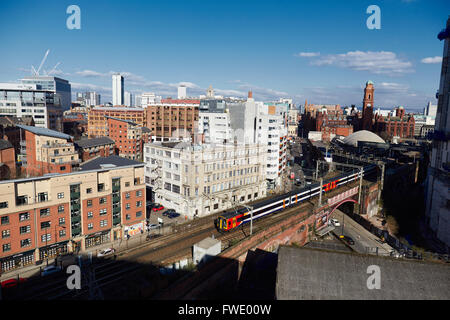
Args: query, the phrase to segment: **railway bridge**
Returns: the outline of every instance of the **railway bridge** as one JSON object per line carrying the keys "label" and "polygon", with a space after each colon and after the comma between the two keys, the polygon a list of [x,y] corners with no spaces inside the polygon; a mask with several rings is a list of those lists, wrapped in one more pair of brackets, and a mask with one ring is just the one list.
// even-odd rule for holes
{"label": "railway bridge", "polygon": [[[328,221],[336,209],[346,206],[354,206],[353,210],[365,214],[374,210],[374,200],[376,203],[379,182],[373,182],[363,181],[361,195],[359,182],[354,182],[327,194],[320,200],[316,198],[304,205],[291,208],[288,213],[278,213],[259,221],[256,229],[251,236],[247,236],[236,244],[224,250],[221,254],[201,268],[201,272],[197,272],[173,285],[157,295],[155,298],[162,299],[195,299],[205,292],[211,292],[212,288],[219,288],[226,284],[229,285],[237,282],[248,253],[259,249],[268,252],[276,252],[279,246],[295,244],[299,246],[303,246],[316,237],[319,232],[328,226]],[[283,214],[283,219],[275,219],[280,214]],[[360,203],[357,202],[360,197]],[[243,229],[248,228],[246,225]]]}

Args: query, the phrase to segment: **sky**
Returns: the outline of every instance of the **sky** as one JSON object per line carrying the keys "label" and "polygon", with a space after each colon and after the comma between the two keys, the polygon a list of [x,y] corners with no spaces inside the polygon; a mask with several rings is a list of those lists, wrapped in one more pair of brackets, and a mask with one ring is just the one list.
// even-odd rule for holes
{"label": "sky", "polygon": [[[121,72],[125,79],[125,90],[134,94],[153,92],[164,97],[176,97],[178,85],[183,84],[188,87],[188,95],[197,96],[205,93],[210,84],[218,95],[245,97],[251,89],[256,100],[269,101],[292,97],[297,105],[305,103],[355,105],[361,108],[365,83],[370,79],[375,84],[375,107],[387,108],[402,105],[408,110],[422,110],[428,101],[436,104],[435,94],[439,86],[443,48],[443,42],[437,39],[437,34],[443,29],[450,14],[450,0],[348,0],[344,1],[246,0],[158,0],[136,1],[94,0],[48,1],[1,0],[0,5],[0,82],[17,82],[23,77],[31,74],[31,66],[38,67],[46,51],[51,50],[41,72],[50,70],[58,63],[53,75],[69,80],[72,86],[72,92],[96,91],[102,95],[102,103],[111,101],[112,73]],[[71,4],[80,7],[80,29],[69,29],[66,23],[72,12],[65,12]],[[366,22],[372,14],[366,12],[370,4],[380,7],[380,29],[369,29]]]}

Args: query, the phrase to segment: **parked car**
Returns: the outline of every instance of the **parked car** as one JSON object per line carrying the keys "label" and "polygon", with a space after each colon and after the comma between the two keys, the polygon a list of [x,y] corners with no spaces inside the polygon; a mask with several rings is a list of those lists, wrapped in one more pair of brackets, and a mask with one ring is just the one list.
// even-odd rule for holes
{"label": "parked car", "polygon": [[26,281],[28,279],[24,278],[18,278],[20,279],[14,278],[12,278],[14,279],[9,279],[1,282],[1,287],[2,289],[6,289],[15,287],[20,283],[22,283]]}
{"label": "parked car", "polygon": [[169,215],[173,214],[177,212],[173,209],[169,209],[162,213],[163,216],[171,216]]}
{"label": "parked car", "polygon": [[354,240],[350,237],[349,236],[341,235],[340,238],[344,240],[348,245],[353,245],[355,244]]}
{"label": "parked car", "polygon": [[175,218],[180,216],[180,214],[175,212],[171,213],[167,216],[170,218],[170,219]]}
{"label": "parked car", "polygon": [[340,226],[340,224],[338,220],[333,218],[329,220],[331,221],[330,222],[333,226],[338,227]]}
{"label": "parked car", "polygon": [[157,211],[164,210],[164,206],[160,205],[162,204],[157,203],[152,206],[152,211],[156,212]]}
{"label": "parked car", "polygon": [[42,276],[46,276],[62,271],[62,268],[60,266],[56,266],[52,265],[44,268],[42,272]]}
{"label": "parked car", "polygon": [[97,257],[102,257],[107,256],[113,254],[114,254],[115,250],[114,248],[106,248],[108,249],[104,249],[99,252],[98,251]]}
{"label": "parked car", "polygon": [[160,226],[157,224],[151,224],[148,226],[148,230],[156,229]]}

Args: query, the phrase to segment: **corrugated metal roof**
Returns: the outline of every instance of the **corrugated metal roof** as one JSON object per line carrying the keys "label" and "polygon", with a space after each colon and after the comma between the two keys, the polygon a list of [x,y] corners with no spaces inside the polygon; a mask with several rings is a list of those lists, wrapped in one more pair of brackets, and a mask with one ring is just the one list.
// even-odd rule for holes
{"label": "corrugated metal roof", "polygon": [[73,136],[56,131],[45,128],[30,126],[22,125],[18,124],[17,127],[18,127],[31,132],[37,135],[41,135],[46,136],[58,138],[70,140],[73,139]]}

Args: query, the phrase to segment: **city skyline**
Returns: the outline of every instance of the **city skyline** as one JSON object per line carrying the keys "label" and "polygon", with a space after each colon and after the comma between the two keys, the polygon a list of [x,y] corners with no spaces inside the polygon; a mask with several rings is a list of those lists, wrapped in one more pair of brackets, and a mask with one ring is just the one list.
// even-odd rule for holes
{"label": "city skyline", "polygon": [[[362,106],[361,92],[367,80],[373,80],[375,88],[375,107],[390,108],[403,104],[409,110],[421,111],[429,100],[436,104],[435,94],[438,88],[443,43],[436,41],[436,35],[442,28],[441,21],[446,19],[449,6],[443,1],[432,2],[391,0],[378,3],[381,10],[381,30],[369,30],[366,26],[368,1],[360,1],[345,5],[284,2],[280,5],[270,1],[237,3],[232,1],[225,4],[192,2],[115,3],[99,1],[94,4],[84,1],[77,2],[81,10],[81,30],[68,30],[66,24],[68,3],[44,3],[39,5],[26,1],[21,6],[15,2],[4,3],[0,18],[10,32],[4,36],[4,44],[9,48],[0,64],[1,82],[15,82],[30,74],[30,65],[38,65],[47,48],[51,50],[43,69],[48,69],[57,63],[62,62],[53,75],[69,80],[72,86],[72,95],[79,91],[97,91],[104,97],[103,102],[112,101],[111,75],[118,71],[125,77],[125,90],[137,95],[143,92],[154,92],[158,95],[176,97],[178,85],[186,85],[188,95],[197,96],[204,93],[211,84],[217,95],[245,97],[250,89],[257,100],[277,100],[282,97],[292,97],[296,103],[337,104]],[[43,19],[37,26],[30,17],[37,14]],[[112,46],[114,35],[118,37],[120,46]],[[47,33],[53,38],[35,42]],[[33,50],[25,50],[24,43],[33,45]]]}

